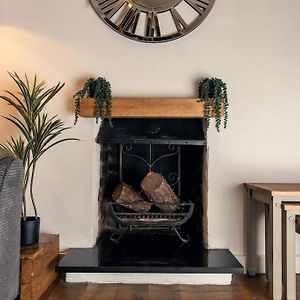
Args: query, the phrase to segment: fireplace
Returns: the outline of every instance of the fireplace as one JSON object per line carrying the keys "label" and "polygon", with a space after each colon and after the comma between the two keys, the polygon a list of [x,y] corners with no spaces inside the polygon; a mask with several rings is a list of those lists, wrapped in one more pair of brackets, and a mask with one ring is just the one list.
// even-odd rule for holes
{"label": "fireplace", "polygon": [[[208,198],[203,196],[203,173],[206,173],[203,166],[206,150],[206,142],[201,119],[152,119],[114,119],[114,126],[110,127],[108,122],[104,121],[98,134],[97,141],[101,146],[101,156],[100,160],[101,166],[99,199],[101,220],[100,229],[100,240],[102,235],[109,231],[111,240],[118,242],[126,235],[138,233],[140,235],[175,235],[183,243],[198,243],[206,246],[207,236],[202,233],[207,231],[205,227],[207,217],[202,204]],[[176,204],[164,203],[155,203],[155,196],[150,199],[143,195],[148,210],[136,211],[112,200],[112,196],[116,188],[122,181],[140,193],[141,189],[141,182],[145,181],[146,174],[159,174],[174,193],[179,200]],[[171,206],[175,209],[163,209]]]}
{"label": "fireplace", "polygon": [[[209,249],[208,245],[207,212],[208,203],[207,190],[207,153],[206,138],[201,118],[188,116],[181,118],[179,114],[175,117],[162,115],[158,107],[156,107],[157,116],[139,116],[149,111],[138,106],[138,117],[133,115],[132,106],[137,100],[120,101],[120,105],[124,103],[128,106],[130,116],[113,116],[113,128],[107,120],[103,120],[96,141],[100,146],[100,176],[98,201],[99,207],[99,236],[94,248],[73,248],[62,258],[57,267],[57,271],[67,273],[67,280],[72,281],[148,283],[185,283],[206,284],[211,283],[230,284],[232,273],[243,273],[243,267],[228,249]],[[157,198],[142,185],[149,174],[157,174],[164,186]],[[141,211],[132,205],[137,202],[125,201],[134,197],[146,203],[141,206]],[[120,185],[131,193],[129,197],[121,197],[120,190],[115,188]],[[167,105],[167,101],[147,99],[148,103]],[[183,102],[180,100],[169,101],[173,106],[172,113],[174,113],[174,104]],[[155,188],[155,194],[161,189]],[[194,100],[189,101],[195,106]],[[165,202],[163,195],[167,195]],[[187,110],[186,104],[182,107]]]}

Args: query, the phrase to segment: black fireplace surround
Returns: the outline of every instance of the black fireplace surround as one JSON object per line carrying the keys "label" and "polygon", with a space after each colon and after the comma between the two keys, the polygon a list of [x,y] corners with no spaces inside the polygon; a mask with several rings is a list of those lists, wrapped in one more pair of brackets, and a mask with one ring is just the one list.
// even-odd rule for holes
{"label": "black fireplace surround", "polygon": [[[104,122],[97,138],[97,143],[101,144],[101,167],[100,196],[101,214],[104,223],[101,227],[106,229],[110,228],[114,233],[115,240],[122,238],[124,233],[128,234],[134,232],[144,233],[145,235],[161,233],[171,234],[175,232],[182,242],[195,241],[202,243],[202,217],[203,213],[202,202],[203,147],[207,144],[203,132],[201,119],[114,119],[114,126],[110,127],[108,122]],[[119,182],[124,182],[132,186],[137,190],[141,190],[140,185],[142,180],[148,172],[160,173],[166,180],[181,200],[182,204],[172,215],[159,212],[153,204],[149,214],[139,214],[133,213],[121,207],[117,207],[119,215],[123,219],[116,218],[114,210],[116,206],[110,204],[113,191]],[[158,217],[165,221],[159,222]],[[180,224],[173,227],[172,224]],[[180,218],[183,214],[185,218]],[[128,222],[124,222],[125,218]]]}
{"label": "black fireplace surround", "polygon": [[[96,141],[101,146],[100,156],[100,185],[99,192],[100,228],[99,237],[95,247],[88,249],[70,249],[68,253],[59,263],[57,270],[63,272],[124,272],[185,273],[241,273],[243,268],[228,249],[214,250],[209,250],[204,247],[207,229],[203,227],[206,210],[203,207],[203,184],[205,161],[206,138],[202,125],[202,119],[138,119],[114,118],[112,128],[107,120],[103,121]],[[145,214],[138,214],[127,208],[121,207],[112,201],[112,194],[115,187],[122,181],[140,191],[141,181],[149,171],[160,173],[166,180],[180,199],[182,203],[174,214],[164,215],[154,204],[149,212]],[[188,214],[183,223],[179,222],[184,213]]]}

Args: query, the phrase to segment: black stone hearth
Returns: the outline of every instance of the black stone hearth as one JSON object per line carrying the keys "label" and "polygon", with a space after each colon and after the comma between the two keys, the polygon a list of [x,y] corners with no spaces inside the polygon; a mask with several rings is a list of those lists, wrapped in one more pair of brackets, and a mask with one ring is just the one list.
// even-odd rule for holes
{"label": "black stone hearth", "polygon": [[226,273],[230,274],[235,273],[243,273],[243,267],[231,253],[228,249],[207,250],[202,248],[201,243],[181,243],[176,236],[166,235],[160,235],[130,234],[126,235],[117,243],[110,241],[110,233],[105,233],[98,242],[96,246],[92,248],[72,248],[68,253],[59,263],[56,269],[58,272],[77,273],[99,273],[106,272],[129,273]]}

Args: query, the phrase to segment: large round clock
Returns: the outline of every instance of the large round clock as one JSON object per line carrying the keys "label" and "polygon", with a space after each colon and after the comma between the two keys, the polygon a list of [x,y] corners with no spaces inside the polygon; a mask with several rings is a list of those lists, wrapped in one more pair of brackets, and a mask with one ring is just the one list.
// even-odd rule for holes
{"label": "large round clock", "polygon": [[215,0],[91,0],[92,5],[103,21],[116,31],[127,37],[137,41],[150,42],[154,43],[168,41],[176,39],[190,32],[194,29],[205,19],[212,7]]}

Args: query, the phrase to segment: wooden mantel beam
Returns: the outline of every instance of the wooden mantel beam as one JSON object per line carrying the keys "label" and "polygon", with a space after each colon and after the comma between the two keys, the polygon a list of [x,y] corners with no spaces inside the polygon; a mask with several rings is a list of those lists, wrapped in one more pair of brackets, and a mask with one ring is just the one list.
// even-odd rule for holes
{"label": "wooden mantel beam", "polygon": [[[112,117],[115,118],[204,118],[204,102],[196,102],[200,99],[192,98],[113,98],[112,103]],[[86,98],[81,100],[80,117],[91,118],[95,117],[95,100],[91,98]],[[212,112],[210,116],[214,117],[214,112]]]}

